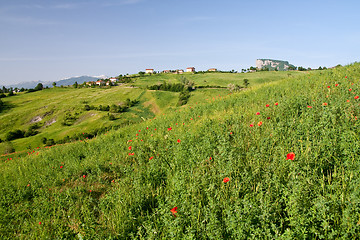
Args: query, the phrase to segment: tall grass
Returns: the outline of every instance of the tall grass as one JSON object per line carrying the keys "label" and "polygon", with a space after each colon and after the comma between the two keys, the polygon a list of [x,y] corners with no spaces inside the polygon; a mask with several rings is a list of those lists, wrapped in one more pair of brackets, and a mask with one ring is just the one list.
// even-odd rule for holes
{"label": "tall grass", "polygon": [[[355,63],[346,67],[312,73],[295,78],[285,79],[239,93],[225,96],[214,95],[205,103],[174,109],[172,113],[161,115],[143,123],[108,133],[93,140],[79,142],[37,151],[24,158],[8,160],[0,163],[0,189],[1,193],[0,222],[0,233],[3,239],[46,239],[67,238],[100,239],[238,239],[355,239],[359,237],[360,212],[359,203],[359,134],[358,121],[360,64]],[[290,152],[295,154],[294,160],[287,159]]]}

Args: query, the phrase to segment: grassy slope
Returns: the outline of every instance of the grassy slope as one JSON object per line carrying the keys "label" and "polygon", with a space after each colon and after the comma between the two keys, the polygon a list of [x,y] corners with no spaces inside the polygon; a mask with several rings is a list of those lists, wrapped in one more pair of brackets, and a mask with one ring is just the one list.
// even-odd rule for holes
{"label": "grassy slope", "polygon": [[[238,74],[215,73],[209,74],[186,74],[182,75],[166,74],[159,74],[136,79],[134,83],[108,89],[101,89],[97,88],[89,89],[82,89],[62,88],[48,89],[38,92],[26,94],[20,94],[16,96],[2,99],[3,101],[13,107],[9,110],[5,111],[0,114],[0,139],[4,139],[7,132],[17,129],[26,130],[32,125],[31,120],[38,116],[43,117],[42,124],[55,120],[57,121],[50,125],[41,127],[39,135],[12,141],[12,144],[17,151],[34,148],[42,145],[41,140],[44,137],[59,140],[65,137],[92,131],[98,128],[125,124],[129,122],[138,122],[144,119],[153,118],[155,114],[161,113],[169,108],[174,108],[178,100],[178,93],[156,91],[146,91],[145,86],[155,84],[162,81],[173,82],[178,82],[181,77],[184,76],[195,82],[197,86],[204,84],[207,85],[216,85],[227,86],[229,82],[241,84],[244,78],[250,79],[250,84],[254,86],[265,81],[271,81],[278,80],[288,75],[288,73],[282,72],[273,73],[265,72],[260,73]],[[95,111],[84,111],[82,107],[86,104],[98,106],[103,105],[120,104],[128,98],[141,100],[139,104],[126,113],[116,114],[117,120],[111,122],[107,116],[107,112]],[[189,103],[204,102],[205,96],[214,95],[218,93],[224,95],[228,93],[226,89],[201,89],[192,93],[192,97]],[[71,126],[65,127],[61,125],[62,120],[66,112],[78,113],[78,120]],[[3,153],[8,144],[6,143],[0,143],[0,153]],[[297,72],[289,73],[293,75],[302,74]],[[133,84],[135,88],[128,87]]]}

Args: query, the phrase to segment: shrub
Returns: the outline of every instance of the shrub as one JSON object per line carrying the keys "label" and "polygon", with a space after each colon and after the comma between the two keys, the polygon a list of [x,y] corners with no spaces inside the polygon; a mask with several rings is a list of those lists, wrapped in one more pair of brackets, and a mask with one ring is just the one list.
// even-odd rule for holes
{"label": "shrub", "polygon": [[18,130],[11,131],[6,134],[5,138],[7,141],[11,141],[16,139],[23,138],[24,136],[24,131],[17,129]]}

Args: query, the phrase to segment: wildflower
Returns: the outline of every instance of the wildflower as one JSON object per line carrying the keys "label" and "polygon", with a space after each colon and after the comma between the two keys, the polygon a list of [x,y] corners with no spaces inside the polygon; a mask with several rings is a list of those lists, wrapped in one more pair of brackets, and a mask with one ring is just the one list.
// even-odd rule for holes
{"label": "wildflower", "polygon": [[259,128],[262,124],[262,121],[261,121],[259,122],[258,123]]}
{"label": "wildflower", "polygon": [[256,115],[260,115],[260,112],[257,112]]}
{"label": "wildflower", "polygon": [[60,169],[64,168],[62,167],[64,166],[60,166]]}
{"label": "wildflower", "polygon": [[330,86],[327,86],[327,88],[330,88]]}
{"label": "wildflower", "polygon": [[234,132],[230,132],[230,135],[234,134],[232,133]]}
{"label": "wildflower", "polygon": [[266,103],[266,107],[269,107],[271,105],[267,104]]}
{"label": "wildflower", "polygon": [[171,131],[172,130],[171,126],[169,129],[168,127],[168,131]]}
{"label": "wildflower", "polygon": [[92,191],[93,190],[89,190],[90,194]]}
{"label": "wildflower", "polygon": [[276,102],[275,105],[278,106],[278,102]]}
{"label": "wildflower", "polygon": [[223,180],[224,183],[228,183],[226,182],[230,181],[229,177],[225,177]]}
{"label": "wildflower", "polygon": [[209,157],[209,160],[212,160],[212,157]]}
{"label": "wildflower", "polygon": [[267,119],[270,119],[270,117],[267,117]]}
{"label": "wildflower", "polygon": [[349,90],[350,91],[352,91],[351,87]]}
{"label": "wildflower", "polygon": [[129,146],[128,149],[131,150],[132,150],[132,146]]}
{"label": "wildflower", "polygon": [[329,104],[325,102],[324,104],[323,102],[323,106],[327,106]]}
{"label": "wildflower", "polygon": [[307,108],[311,108],[313,107],[308,105]]}
{"label": "wildflower", "polygon": [[138,136],[138,134],[135,135]]}
{"label": "wildflower", "polygon": [[81,176],[84,178],[86,178],[86,175]]}
{"label": "wildflower", "polygon": [[127,155],[132,156],[134,155],[134,153],[130,153]]}
{"label": "wildflower", "polygon": [[350,102],[350,100],[347,100],[347,102]]}
{"label": "wildflower", "polygon": [[335,84],[336,88],[339,84]]}
{"label": "wildflower", "polygon": [[40,221],[39,224],[40,225],[43,223]]}
{"label": "wildflower", "polygon": [[354,99],[358,99],[359,97],[360,96],[355,96]]}
{"label": "wildflower", "polygon": [[292,162],[295,158],[295,154],[292,152],[291,152],[287,154],[287,160],[292,160]]}
{"label": "wildflower", "polygon": [[347,78],[347,76],[344,77]]}
{"label": "wildflower", "polygon": [[248,126],[252,127],[255,125],[251,124]]}
{"label": "wildflower", "polygon": [[172,214],[176,217],[176,215],[175,215],[177,212],[177,207],[175,207],[170,210]]}
{"label": "wildflower", "polygon": [[153,158],[153,156],[148,159],[150,160],[154,159]]}
{"label": "wildflower", "polygon": [[182,141],[179,139],[177,139],[177,142],[180,143]]}

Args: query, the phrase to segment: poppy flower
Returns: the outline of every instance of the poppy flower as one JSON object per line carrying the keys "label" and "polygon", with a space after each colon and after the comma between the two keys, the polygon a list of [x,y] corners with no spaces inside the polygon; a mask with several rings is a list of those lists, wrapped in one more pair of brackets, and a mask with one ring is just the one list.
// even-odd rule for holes
{"label": "poppy flower", "polygon": [[224,183],[228,183],[226,182],[230,181],[229,177],[225,177],[223,180]]}
{"label": "poppy flower", "polygon": [[132,146],[129,146],[128,149],[131,150],[132,148]]}
{"label": "poppy flower", "polygon": [[292,152],[291,152],[287,154],[287,160],[292,160],[292,162],[295,158],[295,154]]}
{"label": "poppy flower", "polygon": [[138,136],[138,134],[135,135]]}
{"label": "poppy flower", "polygon": [[256,115],[260,115],[260,112],[257,112]]}
{"label": "poppy flower", "polygon": [[129,153],[130,156],[133,156],[135,154],[133,153]]}
{"label": "poppy flower", "polygon": [[335,84],[336,88],[339,84]]}
{"label": "poppy flower", "polygon": [[39,222],[39,225],[43,224],[41,223],[43,222]]}
{"label": "poppy flower", "polygon": [[258,123],[259,128],[262,124],[262,121],[261,121],[259,122]]}
{"label": "poppy flower", "polygon": [[330,86],[327,86],[327,88],[330,88]]}
{"label": "poppy flower", "polygon": [[349,90],[350,91],[352,91],[351,87]]}
{"label": "poppy flower", "polygon": [[154,159],[153,158],[153,156],[148,159],[150,160]]}
{"label": "poppy flower", "polygon": [[347,76],[344,77],[347,78]]}
{"label": "poppy flower", "polygon": [[170,210],[172,214],[176,217],[176,215],[175,215],[177,212],[177,207],[175,207]]}
{"label": "poppy flower", "polygon": [[250,123],[249,127],[253,127],[255,125],[251,124]]}
{"label": "poppy flower", "polygon": [[311,108],[313,107],[308,105],[307,108]]}
{"label": "poppy flower", "polygon": [[278,102],[276,102],[275,105],[278,106]]}
{"label": "poppy flower", "polygon": [[350,102],[350,100],[347,100],[347,102]]}
{"label": "poppy flower", "polygon": [[169,129],[168,127],[168,131],[171,131],[172,130],[171,126]]}
{"label": "poppy flower", "polygon": [[270,117],[267,117],[267,119],[270,119]]}
{"label": "poppy flower", "polygon": [[360,96],[355,96],[354,99],[358,99],[359,97]]}
{"label": "poppy flower", "polygon": [[62,167],[64,166],[60,166],[60,169],[64,168]]}
{"label": "poppy flower", "polygon": [[176,141],[179,143],[182,141],[179,139]]}
{"label": "poppy flower", "polygon": [[81,176],[84,178],[86,178],[86,175]]}
{"label": "poppy flower", "polygon": [[266,107],[269,107],[271,105],[267,104],[266,103]]}
{"label": "poppy flower", "polygon": [[230,132],[230,136],[231,135],[234,133]]}

